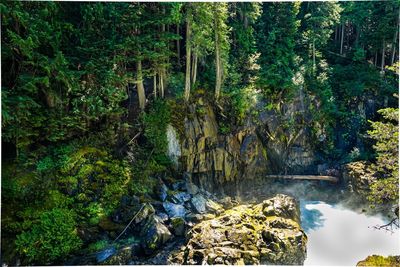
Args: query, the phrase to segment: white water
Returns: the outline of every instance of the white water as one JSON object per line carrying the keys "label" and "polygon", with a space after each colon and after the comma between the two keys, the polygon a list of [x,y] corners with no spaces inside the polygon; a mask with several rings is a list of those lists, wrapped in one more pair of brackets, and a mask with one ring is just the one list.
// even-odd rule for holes
{"label": "white water", "polygon": [[168,154],[169,158],[173,161],[176,166],[178,165],[178,160],[181,155],[181,151],[179,141],[177,137],[177,134],[174,128],[170,125],[168,125],[167,128],[167,132],[166,132],[168,143]]}
{"label": "white water", "polygon": [[308,265],[321,266],[325,265],[346,266],[355,266],[360,261],[371,255],[375,254],[384,256],[393,255],[398,255],[400,252],[400,232],[398,229],[393,233],[383,230],[374,229],[373,226],[382,225],[386,223],[383,219],[377,216],[368,216],[343,207],[339,205],[332,205],[319,201],[301,201],[301,207],[302,227],[306,232],[308,237],[307,252],[307,258],[303,265]]}

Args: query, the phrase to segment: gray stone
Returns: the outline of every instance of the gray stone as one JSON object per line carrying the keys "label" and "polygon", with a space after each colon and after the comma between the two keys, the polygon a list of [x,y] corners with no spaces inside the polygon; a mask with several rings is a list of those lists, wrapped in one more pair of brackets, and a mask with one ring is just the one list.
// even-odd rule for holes
{"label": "gray stone", "polygon": [[140,235],[142,240],[141,244],[144,250],[145,254],[149,255],[159,248],[170,239],[172,235],[168,229],[161,221],[157,216],[151,216],[146,222],[145,226],[141,230]]}
{"label": "gray stone", "polygon": [[155,211],[154,207],[150,204],[147,203],[146,205],[145,203],[143,207],[136,216],[135,221],[136,224],[141,222],[145,220],[147,218],[155,213]]}
{"label": "gray stone", "polygon": [[163,206],[165,210],[170,218],[177,217],[185,217],[186,213],[186,210],[183,205],[177,204],[172,203],[167,201],[163,203]]}
{"label": "gray stone", "polygon": [[185,225],[186,223],[184,219],[180,217],[176,217],[171,219],[171,226],[173,230],[173,233],[177,236],[183,236],[185,232]]}
{"label": "gray stone", "polygon": [[202,195],[198,194],[191,199],[192,208],[193,207],[196,212],[200,213],[204,213],[206,210],[206,200]]}
{"label": "gray stone", "polygon": [[186,185],[186,190],[189,194],[194,195],[195,195],[199,192],[199,188],[194,184],[190,182],[187,182]]}
{"label": "gray stone", "polygon": [[181,204],[190,200],[191,198],[190,194],[189,194],[185,192],[176,192],[171,195],[171,200],[176,204]]}
{"label": "gray stone", "polygon": [[96,254],[96,260],[99,264],[100,263],[106,260],[112,256],[116,253],[116,251],[115,247],[111,247],[103,250],[97,253]]}

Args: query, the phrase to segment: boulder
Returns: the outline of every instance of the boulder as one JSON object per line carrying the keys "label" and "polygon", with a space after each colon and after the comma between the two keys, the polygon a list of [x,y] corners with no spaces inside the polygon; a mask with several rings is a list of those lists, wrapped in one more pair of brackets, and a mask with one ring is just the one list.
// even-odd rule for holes
{"label": "boulder", "polygon": [[163,205],[164,208],[170,218],[177,217],[185,217],[186,214],[186,210],[183,205],[171,203],[172,202],[164,202]]}
{"label": "boulder", "polygon": [[168,229],[161,221],[157,216],[150,216],[141,230],[140,235],[142,241],[141,244],[144,250],[145,254],[150,255],[164,244],[170,239],[172,235]]}
{"label": "boulder", "polygon": [[137,224],[143,221],[155,213],[155,209],[154,208],[151,204],[147,203],[142,205],[145,205],[139,211],[136,215],[135,219],[135,223]]}
{"label": "boulder", "polygon": [[189,193],[183,192],[174,192],[170,194],[171,201],[175,203],[176,204],[181,204],[190,200],[191,197]]}
{"label": "boulder", "polygon": [[183,236],[185,232],[185,225],[186,223],[184,219],[180,217],[176,217],[171,219],[171,225],[173,233],[177,236]]}
{"label": "boulder", "polygon": [[210,199],[208,199],[205,204],[206,207],[208,211],[216,214],[220,214],[223,210],[223,207],[217,203]]}
{"label": "boulder", "polygon": [[97,263],[99,263],[103,262],[115,254],[118,251],[114,248],[116,247],[110,247],[96,253],[96,259]]}
{"label": "boulder", "polygon": [[199,192],[199,188],[194,184],[190,182],[187,182],[185,188],[187,192],[191,195],[195,195]]}
{"label": "boulder", "polygon": [[155,192],[158,197],[161,201],[165,201],[168,195],[168,189],[166,185],[165,185],[161,180],[155,190]]}
{"label": "boulder", "polygon": [[132,258],[136,256],[140,253],[141,249],[140,244],[136,242],[121,248],[117,251],[111,256],[106,259],[102,264],[107,265],[127,265],[132,259]]}
{"label": "boulder", "polygon": [[206,204],[207,200],[200,194],[198,194],[191,198],[191,204],[194,209],[197,213],[204,213],[206,210]]}
{"label": "boulder", "polygon": [[[307,238],[300,226],[299,221],[299,207],[293,198],[283,195],[279,195],[273,198],[256,205],[242,205],[225,211],[218,217],[200,222],[192,228],[187,237],[187,243],[177,252],[171,255],[169,259],[169,264],[226,264],[230,265],[247,264],[297,265],[302,265],[306,256],[306,246]],[[278,209],[273,216],[265,216],[264,211],[269,206]]]}

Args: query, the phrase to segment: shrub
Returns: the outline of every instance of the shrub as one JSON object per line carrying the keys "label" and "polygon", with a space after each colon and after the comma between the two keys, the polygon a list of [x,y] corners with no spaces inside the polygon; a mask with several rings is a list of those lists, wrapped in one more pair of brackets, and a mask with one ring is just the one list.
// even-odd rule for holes
{"label": "shrub", "polygon": [[42,214],[37,224],[33,225],[32,229],[17,236],[16,245],[19,252],[24,255],[29,263],[44,264],[50,264],[56,260],[59,259],[80,248],[82,242],[77,234],[76,227],[75,216],[70,210],[56,208]]}

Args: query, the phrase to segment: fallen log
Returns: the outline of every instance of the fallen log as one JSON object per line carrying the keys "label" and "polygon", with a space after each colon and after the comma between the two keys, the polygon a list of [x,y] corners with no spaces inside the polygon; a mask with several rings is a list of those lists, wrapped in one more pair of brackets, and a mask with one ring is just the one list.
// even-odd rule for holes
{"label": "fallen log", "polygon": [[267,175],[266,178],[275,179],[283,179],[302,180],[314,180],[327,181],[335,183],[336,183],[340,180],[336,177],[332,176],[313,175],[312,175]]}

